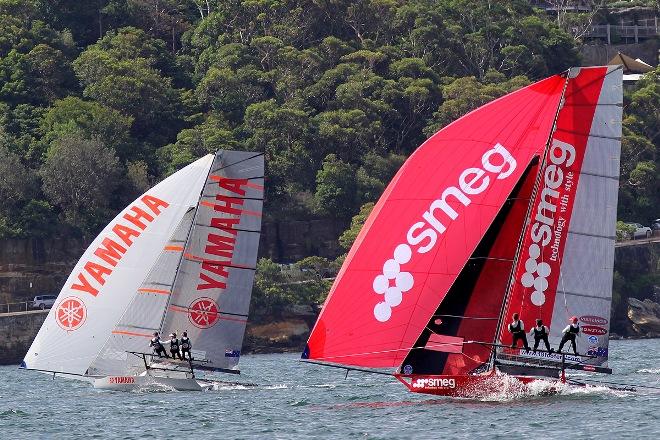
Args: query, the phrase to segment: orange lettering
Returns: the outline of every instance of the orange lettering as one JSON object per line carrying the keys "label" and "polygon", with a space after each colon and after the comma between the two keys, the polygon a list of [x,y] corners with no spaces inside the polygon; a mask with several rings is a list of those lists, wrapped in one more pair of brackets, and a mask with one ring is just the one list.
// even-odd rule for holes
{"label": "orange lettering", "polygon": [[144,195],[141,200],[155,215],[159,215],[161,211],[158,207],[167,208],[169,205],[169,203],[150,195]]}
{"label": "orange lettering", "polygon": [[219,177],[218,182],[220,187],[239,195],[244,196],[246,193],[246,191],[240,187],[242,186],[247,186],[249,180],[245,179],[235,179],[225,178]]}
{"label": "orange lettering", "polygon": [[202,269],[219,275],[224,278],[228,278],[228,272],[226,268],[227,263],[213,262],[207,261],[202,264]]}
{"label": "orange lettering", "polygon": [[236,205],[240,207],[244,204],[244,199],[239,199],[226,196],[222,195],[215,195],[216,201],[222,202],[214,205],[214,210],[231,214],[240,215],[242,211],[232,205]]}
{"label": "orange lettering", "polygon": [[107,268],[99,264],[92,262],[87,262],[85,265],[85,269],[100,285],[104,285],[105,281],[103,277],[105,275],[109,275],[112,273],[112,269]]}
{"label": "orange lettering", "polygon": [[135,230],[131,228],[118,223],[113,227],[113,231],[126,245],[130,247],[133,243],[130,237],[139,237],[140,232]]}
{"label": "orange lettering", "polygon": [[233,228],[240,223],[240,218],[215,218],[215,217],[211,219],[211,225],[209,226],[216,228],[225,230],[230,233],[235,235],[239,232]]}
{"label": "orange lettering", "polygon": [[126,248],[125,248],[113,240],[109,238],[105,238],[100,246],[94,251],[94,255],[95,255],[103,260],[107,263],[114,267],[121,258],[122,254],[126,252]]}
{"label": "orange lettering", "polygon": [[208,234],[208,240],[209,244],[205,248],[205,253],[219,256],[224,257],[231,259],[235,243],[235,237],[227,237],[219,235],[213,234]]}
{"label": "orange lettering", "polygon": [[210,277],[203,273],[200,273],[200,279],[206,282],[206,284],[200,284],[197,286],[197,290],[202,290],[218,288],[223,290],[226,286],[225,282],[218,281]]}
{"label": "orange lettering", "polygon": [[98,290],[93,287],[87,280],[85,276],[82,273],[78,275],[78,279],[80,282],[80,284],[76,284],[74,283],[71,287],[71,289],[77,290],[91,294],[93,296],[97,296]]}
{"label": "orange lettering", "polygon": [[131,207],[131,209],[136,215],[132,215],[129,213],[124,214],[123,218],[134,224],[136,226],[143,230],[147,227],[141,220],[142,218],[148,222],[152,222],[154,218],[143,210],[135,206]]}

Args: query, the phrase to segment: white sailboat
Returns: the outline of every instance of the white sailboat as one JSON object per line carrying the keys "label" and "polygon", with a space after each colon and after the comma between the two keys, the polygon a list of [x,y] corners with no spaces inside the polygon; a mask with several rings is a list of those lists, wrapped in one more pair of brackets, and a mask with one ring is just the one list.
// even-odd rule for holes
{"label": "white sailboat", "polygon": [[[137,199],[114,218],[94,240],[75,266],[24,359],[21,368],[59,374],[91,381],[96,388],[124,390],[154,384],[181,390],[202,390],[209,383],[197,377],[195,371],[204,370],[239,373],[238,365],[249,308],[260,234],[264,184],[264,158],[259,152],[220,151],[201,158],[159,183]],[[150,352],[150,341],[155,331],[165,335],[187,331],[192,344],[192,361],[161,359]]]}

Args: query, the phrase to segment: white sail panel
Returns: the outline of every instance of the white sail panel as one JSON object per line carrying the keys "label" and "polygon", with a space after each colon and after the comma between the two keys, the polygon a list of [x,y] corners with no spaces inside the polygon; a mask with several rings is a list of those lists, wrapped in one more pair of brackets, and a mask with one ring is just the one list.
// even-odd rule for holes
{"label": "white sail panel", "polygon": [[606,366],[608,354],[616,219],[620,154],[622,100],[622,71],[620,66],[610,66],[604,81],[591,128],[584,157],[563,260],[561,266],[557,297],[553,310],[551,327],[551,338],[558,342],[569,318],[575,315],[580,321],[582,331],[577,340],[578,351],[598,357],[587,361],[591,364]]}
{"label": "white sail panel", "polygon": [[219,369],[232,369],[238,364],[248,314],[260,233],[263,201],[263,183],[264,163],[262,153],[226,151],[217,154],[195,216],[194,225],[189,237],[170,301],[162,333],[187,331],[192,343],[193,354],[198,359],[206,359],[209,367]]}
{"label": "white sail panel", "polygon": [[167,305],[175,280],[177,269],[180,264],[185,243],[192,225],[195,209],[191,207],[184,216],[174,234],[163,249],[161,254],[141,285],[134,294],[133,298],[108,340],[96,359],[89,368],[89,374],[96,375],[125,375],[141,369],[143,365],[143,359],[127,352],[149,353],[151,349],[149,343],[155,332],[160,330]]}
{"label": "white sail panel", "polygon": [[146,272],[154,265],[188,209],[196,204],[213,161],[213,155],[209,155],[191,164],[164,180],[141,196],[113,219],[94,240],[80,259],[71,273],[27,354],[23,364],[25,368],[80,374],[84,374],[110,336],[129,303],[144,280]]}

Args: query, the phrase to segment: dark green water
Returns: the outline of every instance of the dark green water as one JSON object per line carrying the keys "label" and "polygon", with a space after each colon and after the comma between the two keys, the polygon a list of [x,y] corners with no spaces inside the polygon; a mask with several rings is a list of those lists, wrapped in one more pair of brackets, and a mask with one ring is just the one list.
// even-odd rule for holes
{"label": "dark green water", "polygon": [[[567,389],[558,396],[500,393],[483,401],[436,398],[411,394],[395,380],[387,377],[354,372],[344,379],[344,371],[298,363],[296,355],[256,355],[242,357],[242,381],[258,383],[255,388],[229,387],[201,393],[162,391],[124,392],[95,391],[89,384],[65,379],[52,380],[49,376],[34,372],[19,371],[14,367],[0,367],[0,439],[46,438],[51,439],[123,438],[260,439],[280,438],[433,439],[513,439],[517,438],[560,439],[660,439],[660,390],[640,390],[636,393],[614,392],[601,387],[584,390]],[[625,383],[640,383],[660,388],[660,340],[612,341],[610,366],[616,371],[613,376],[599,376],[606,380]],[[573,377],[584,379],[591,376],[580,374]]]}

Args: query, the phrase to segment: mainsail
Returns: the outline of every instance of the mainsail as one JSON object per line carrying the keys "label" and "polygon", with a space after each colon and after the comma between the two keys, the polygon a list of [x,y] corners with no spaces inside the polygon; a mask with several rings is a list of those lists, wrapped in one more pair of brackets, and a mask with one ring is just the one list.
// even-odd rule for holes
{"label": "mainsail", "polygon": [[[574,316],[579,319],[582,329],[577,341],[578,352],[595,357],[579,362],[593,365],[606,366],[608,354],[616,214],[618,187],[622,108],[622,71],[620,67],[608,67],[571,69],[564,100],[546,156],[537,193],[527,221],[527,227],[504,319],[508,319],[515,312],[519,312],[530,328],[534,319],[541,318],[550,328],[550,343],[557,346],[570,317]],[[508,344],[512,340],[507,332],[501,332],[502,343]],[[544,354],[542,359],[559,362],[561,357]]]}
{"label": "mainsail", "polygon": [[[500,98],[470,113],[438,132],[421,146],[406,162],[386,189],[367,220],[337,277],[311,335],[303,357],[317,361],[369,367],[398,367],[415,345],[459,276],[477,250],[479,245],[512,195],[524,186],[519,183],[542,154],[551,131],[566,79],[557,75]],[[448,350],[462,352],[461,340],[434,336],[433,346],[445,345]],[[496,246],[479,250],[494,261],[499,250]],[[475,310],[496,323],[498,312]],[[503,248],[503,260],[511,260],[511,251]],[[452,323],[452,317],[437,317],[441,322]]]}
{"label": "mainsail", "polygon": [[358,236],[332,288],[302,356],[318,362],[365,367],[398,367],[404,375],[465,375],[491,369],[494,342],[511,343],[506,334],[498,332],[514,310],[522,313],[530,326],[537,317],[550,324],[555,343],[568,316],[580,316],[587,341],[599,343],[585,348],[601,365],[606,360],[608,320],[611,297],[612,265],[621,119],[621,70],[615,67],[575,68],[514,92],[473,111],[435,134],[408,159],[381,197]]}
{"label": "mainsail", "polygon": [[[263,156],[258,153],[225,151],[202,158],[169,177],[148,191],[118,215],[98,236],[83,255],[71,274],[22,364],[26,368],[82,375],[114,375],[134,373],[141,363],[127,352],[146,352],[152,332],[188,331],[199,359],[206,361],[211,368],[231,368],[236,364],[244,333],[259,238],[263,192]],[[239,324],[224,325],[229,319]]]}
{"label": "mainsail", "polygon": [[206,182],[198,207],[190,237],[183,252],[183,258],[165,316],[163,333],[187,331],[192,343],[195,357],[208,361],[207,367],[214,369],[233,369],[238,363],[249,310],[251,291],[256,268],[257,252],[260,236],[264,188],[264,158],[262,153],[227,151],[216,157]]}

